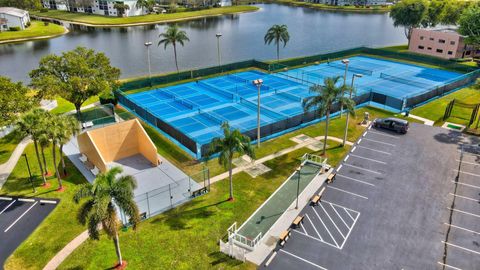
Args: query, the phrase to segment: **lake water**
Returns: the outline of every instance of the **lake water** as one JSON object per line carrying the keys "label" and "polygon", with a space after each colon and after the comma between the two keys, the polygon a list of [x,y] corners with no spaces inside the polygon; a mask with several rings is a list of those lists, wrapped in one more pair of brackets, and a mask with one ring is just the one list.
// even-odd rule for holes
{"label": "lake water", "polygon": [[[217,46],[216,33],[223,33],[220,42],[222,63],[234,62],[253,58],[263,60],[276,58],[276,50],[273,44],[269,46],[264,45],[263,38],[268,28],[275,24],[287,24],[291,38],[286,47],[281,49],[280,57],[285,58],[310,55],[361,46],[383,46],[407,43],[402,28],[394,28],[393,23],[387,14],[362,14],[322,11],[312,9],[274,4],[262,4],[257,12],[207,18],[177,23],[186,32],[191,40],[185,46],[178,48],[179,69],[190,69],[217,65]],[[157,47],[158,35],[164,31],[167,24],[118,28],[98,28],[78,26],[69,26],[71,33],[54,39],[12,44],[0,45],[0,75],[7,76],[14,80],[28,82],[28,72],[38,66],[39,59],[45,55],[73,49],[78,46],[83,46],[103,52],[110,58],[113,65],[121,69],[123,78],[149,74],[146,59],[147,55],[144,45],[145,41],[151,41],[155,44],[151,48],[152,73],[161,73],[175,70],[172,47]]]}

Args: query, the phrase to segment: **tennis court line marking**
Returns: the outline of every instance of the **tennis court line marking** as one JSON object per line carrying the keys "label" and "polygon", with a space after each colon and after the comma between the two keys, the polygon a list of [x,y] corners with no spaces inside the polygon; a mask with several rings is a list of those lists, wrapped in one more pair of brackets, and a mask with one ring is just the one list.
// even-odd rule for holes
{"label": "tennis court line marking", "polygon": [[468,212],[456,209],[453,209],[449,207],[446,209],[453,211],[461,213],[468,215],[469,215],[480,218],[480,215],[478,215]]}
{"label": "tennis court line marking", "polygon": [[345,237],[341,231],[331,217],[321,203],[320,204],[320,205],[323,210],[329,219],[330,219],[334,226],[342,237],[343,237],[343,240],[345,240]]}
{"label": "tennis court line marking", "polygon": [[5,212],[8,208],[16,202],[16,200],[13,200],[10,204],[5,207],[0,213],[0,215]]}
{"label": "tennis court line marking", "polygon": [[474,188],[480,189],[480,187],[478,186],[473,185],[460,182],[451,181],[452,183],[456,183],[457,184],[466,186]]}
{"label": "tennis court line marking", "polygon": [[462,174],[465,174],[477,177],[480,177],[480,174],[477,174],[464,171],[460,170],[460,171],[457,169],[453,169],[454,171],[458,173],[458,172]]}
{"label": "tennis court line marking", "polygon": [[359,147],[369,150],[384,154],[389,155],[391,155],[391,153],[387,152],[374,149],[371,148],[358,145],[358,147]]}
{"label": "tennis court line marking", "polygon": [[359,158],[366,160],[372,161],[375,162],[386,165],[388,163],[374,159],[368,158],[361,156],[353,154],[350,154],[351,156]]}
{"label": "tennis court line marking", "polygon": [[470,232],[476,234],[480,235],[480,232],[478,232],[468,229],[458,226],[452,224],[444,223],[445,225],[453,227],[459,229]]}
{"label": "tennis court line marking", "polygon": [[390,143],[388,143],[381,141],[371,139],[365,138],[364,138],[365,140],[377,143],[386,145],[390,146],[395,147],[395,145]]}
{"label": "tennis court line marking", "polygon": [[343,165],[342,163],[338,168],[337,171],[337,173],[340,171]]}
{"label": "tennis court line marking", "polygon": [[476,166],[480,166],[480,163],[476,163],[464,161],[462,159],[462,161],[458,159],[455,160],[458,162],[462,162],[462,164],[467,164]]}
{"label": "tennis court line marking", "polygon": [[321,266],[305,259],[298,256],[282,249],[279,250],[279,251],[291,256],[302,261],[311,265],[319,269],[325,270],[329,270],[328,269]]}
{"label": "tennis court line marking", "polygon": [[348,155],[347,155],[344,160],[344,162],[346,162],[350,156]]}
{"label": "tennis court line marking", "polygon": [[360,180],[350,177],[340,174],[337,173],[336,175],[337,177],[339,176],[344,178],[347,179],[361,183],[372,186],[376,186],[375,185],[368,182],[367,182]]}
{"label": "tennis court line marking", "polygon": [[368,197],[363,196],[352,192],[341,189],[331,186],[328,188],[331,188],[345,193],[350,194],[354,196],[356,196],[364,199],[368,199]]}
{"label": "tennis court line marking", "polygon": [[32,209],[38,202],[36,202],[33,204],[23,213],[4,231],[5,233],[13,227],[18,221]]}
{"label": "tennis court line marking", "polygon": [[345,163],[343,165],[347,166],[361,170],[362,170],[373,173],[380,175],[382,174],[382,173],[368,169],[367,169],[357,166]]}
{"label": "tennis court line marking", "polygon": [[469,200],[476,202],[480,202],[480,200],[479,200],[472,198],[464,196],[451,193],[448,194],[450,195],[461,198]]}
{"label": "tennis court line marking", "polygon": [[356,146],[354,146],[351,152],[353,153],[356,149]]}
{"label": "tennis court line marking", "polygon": [[[321,222],[323,226],[326,230],[329,235],[335,244],[335,247],[338,248],[339,248],[339,246],[335,239],[328,228],[325,224],[322,219],[318,213],[315,209],[316,208],[312,208],[314,212]],[[321,241],[324,242],[326,241]]]}
{"label": "tennis court line marking", "polygon": [[330,246],[338,249],[338,247],[332,244],[314,237],[303,233],[297,230],[292,230],[292,231],[305,236],[311,239],[318,241],[318,242],[326,244]]}
{"label": "tennis court line marking", "polygon": [[[323,239],[319,233],[315,226],[309,217],[307,213],[305,213],[305,215],[310,223],[314,229],[314,230],[318,236],[321,241],[323,241]],[[305,229],[304,230],[307,235],[308,235]]]}
{"label": "tennis court line marking", "polygon": [[398,137],[391,135],[385,134],[380,132],[372,131],[368,131],[371,133],[385,136],[390,138],[399,139]]}
{"label": "tennis court line marking", "polygon": [[438,264],[439,264],[446,267],[456,270],[463,270],[461,268],[455,267],[447,264],[441,263],[443,262],[438,262]]}
{"label": "tennis court line marking", "polygon": [[446,244],[451,246],[456,247],[460,249],[474,253],[478,255],[480,255],[480,252],[469,249],[458,245],[443,241],[441,242],[444,244]]}

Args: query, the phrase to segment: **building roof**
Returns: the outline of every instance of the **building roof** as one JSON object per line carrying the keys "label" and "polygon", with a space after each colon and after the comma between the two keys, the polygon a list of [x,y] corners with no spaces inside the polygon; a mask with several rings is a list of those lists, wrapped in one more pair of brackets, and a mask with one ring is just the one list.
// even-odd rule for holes
{"label": "building roof", "polygon": [[13,16],[22,17],[28,14],[28,11],[16,8],[10,7],[0,7],[0,14],[7,14]]}

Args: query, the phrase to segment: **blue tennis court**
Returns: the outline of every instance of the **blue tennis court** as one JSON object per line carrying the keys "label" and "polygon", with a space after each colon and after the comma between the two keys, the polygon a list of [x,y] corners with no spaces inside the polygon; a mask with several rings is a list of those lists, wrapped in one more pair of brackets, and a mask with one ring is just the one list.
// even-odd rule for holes
{"label": "blue tennis court", "polygon": [[[312,95],[309,90],[312,85],[321,84],[326,77],[344,76],[345,66],[339,60],[330,62],[289,70],[285,69],[280,72],[270,74],[254,70],[246,71],[128,95],[121,103],[151,124],[161,130],[194,156],[198,158],[205,156],[211,139],[222,136],[221,123],[226,122],[251,138],[256,140],[258,89],[251,81],[262,78],[260,105],[261,138],[268,137],[313,121],[316,117],[314,112],[305,112],[302,106],[303,99]],[[355,80],[356,96],[370,96],[368,100],[359,98],[356,103],[375,102],[394,104],[397,109],[403,109],[405,98],[421,94],[430,89],[443,85],[463,75],[458,73],[362,56],[350,57],[347,81],[349,85],[353,74],[362,74],[361,78]],[[378,94],[384,96],[384,100],[379,102]]]}

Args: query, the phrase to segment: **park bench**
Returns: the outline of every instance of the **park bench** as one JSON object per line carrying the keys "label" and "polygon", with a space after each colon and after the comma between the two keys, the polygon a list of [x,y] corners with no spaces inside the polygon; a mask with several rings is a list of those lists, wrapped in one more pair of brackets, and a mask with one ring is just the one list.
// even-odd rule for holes
{"label": "park bench", "polygon": [[295,228],[299,227],[300,223],[303,223],[303,220],[304,216],[297,216],[293,222],[292,225],[293,228]]}
{"label": "park bench", "polygon": [[318,205],[318,204],[321,200],[323,194],[326,188],[324,187],[323,187],[318,194],[314,195],[311,200],[312,205],[314,206]]}
{"label": "park bench", "polygon": [[191,196],[194,197],[196,197],[201,195],[207,193],[207,187],[202,187],[204,188],[201,188],[197,190],[193,191]]}
{"label": "park bench", "polygon": [[286,242],[289,238],[291,234],[291,231],[288,229],[284,231],[280,234],[279,239],[279,245],[283,247]]}
{"label": "park bench", "polygon": [[94,167],[91,171],[94,176],[97,176],[100,172],[98,168],[96,167]]}
{"label": "park bench", "polygon": [[91,121],[87,121],[89,122],[82,123],[82,128],[84,129],[89,128],[94,126],[94,123]]}
{"label": "park bench", "polygon": [[84,163],[89,159],[83,154],[82,153],[79,159]]}
{"label": "park bench", "polygon": [[327,177],[327,183],[329,183],[329,184],[333,182],[335,179],[336,174],[337,173],[333,172]]}

